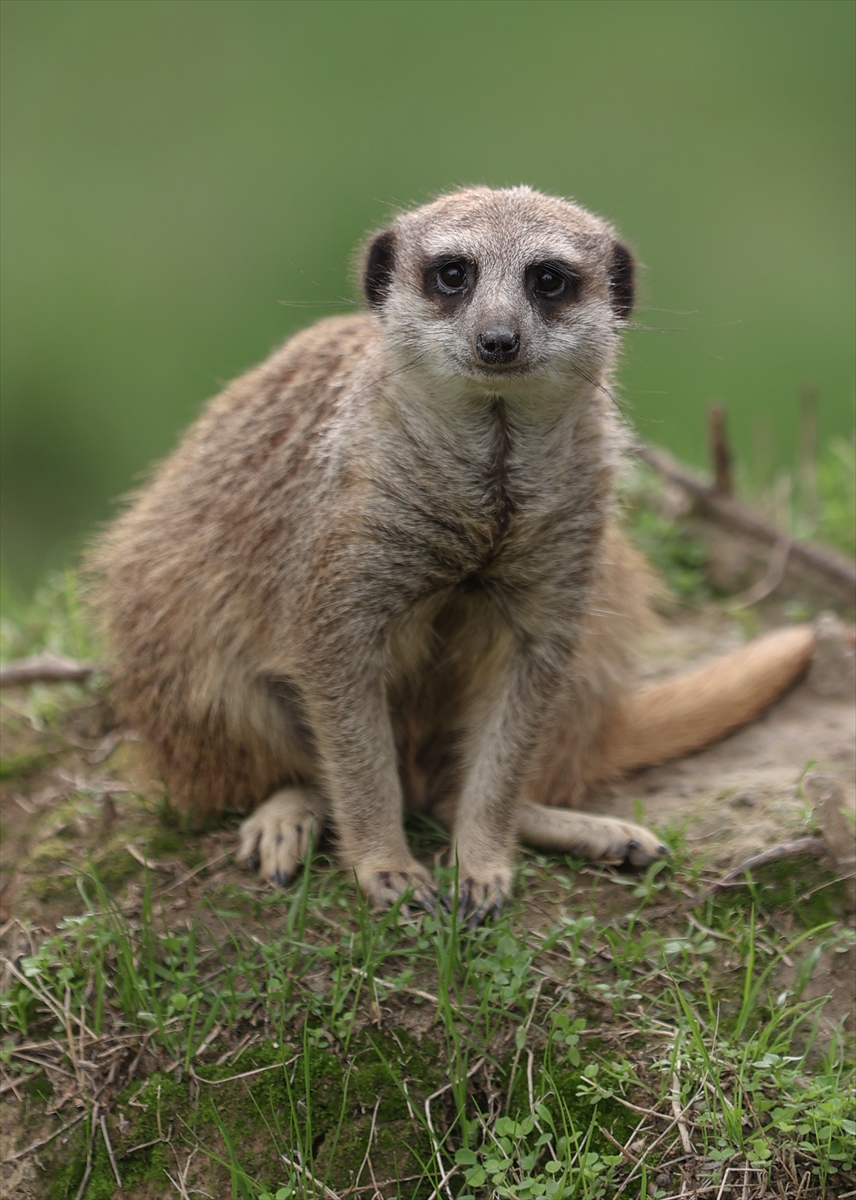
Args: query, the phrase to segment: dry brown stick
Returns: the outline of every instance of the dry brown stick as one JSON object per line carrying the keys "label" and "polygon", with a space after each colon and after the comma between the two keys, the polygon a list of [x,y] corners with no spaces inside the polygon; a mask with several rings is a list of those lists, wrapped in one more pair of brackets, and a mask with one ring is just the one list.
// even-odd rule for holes
{"label": "dry brown stick", "polygon": [[127,1157],[131,1154],[153,1145],[160,1144],[162,1139],[159,1137],[137,1145],[123,1151],[123,1158]]}
{"label": "dry brown stick", "polygon": [[81,1090],[85,1090],[86,1080],[79,1062],[79,1056],[75,1044],[71,1026],[70,989],[67,984],[65,994],[65,999],[63,1011],[63,1017],[67,1040],[69,1058],[79,1086]]}
{"label": "dry brown stick", "polygon": [[428,1198],[428,1200],[438,1200],[440,1193],[440,1188],[446,1188],[448,1193],[448,1183],[460,1169],[458,1163],[453,1163],[451,1167],[447,1170],[435,1188]]}
{"label": "dry brown stick", "polygon": [[728,442],[724,407],[719,403],[711,405],[709,412],[709,440],[714,473],[713,489],[720,496],[733,496],[732,454]]}
{"label": "dry brown stick", "polygon": [[[650,1155],[665,1139],[677,1123],[678,1118],[674,1116],[670,1118],[653,1110],[647,1110],[631,1104],[620,1097],[614,1096],[619,1103],[638,1112],[644,1113],[669,1121],[666,1129],[643,1151],[638,1163],[634,1165],[614,1196],[614,1200],[624,1192],[634,1178],[640,1166],[644,1164],[646,1156]],[[680,1112],[680,1117],[684,1118],[703,1092],[699,1091]]]}
{"label": "dry brown stick", "polygon": [[194,1052],[192,1058],[199,1058],[209,1046],[223,1032],[223,1026],[218,1023],[214,1027],[206,1036]]}
{"label": "dry brown stick", "polygon": [[159,871],[164,872],[172,872],[174,868],[170,865],[147,859],[137,848],[130,844],[126,844],[125,849],[138,863],[151,872]]}
{"label": "dry brown stick", "polygon": [[191,1065],[188,1072],[195,1081],[211,1086],[220,1086],[224,1084],[251,1077],[275,1069],[284,1069],[298,1060],[296,1056],[287,1062],[270,1064],[218,1080],[208,1080],[198,1074]]}
{"label": "dry brown stick", "polygon": [[4,1165],[15,1161],[27,1156],[50,1142],[63,1133],[77,1124],[85,1118],[86,1114],[84,1111],[70,1121],[61,1126],[51,1134],[35,1142],[23,1149],[0,1161]]}
{"label": "dry brown stick", "polygon": [[626,1145],[622,1145],[604,1126],[599,1125],[600,1131],[615,1148],[628,1160],[635,1165],[641,1165],[641,1160],[632,1153]]}
{"label": "dry brown stick", "polygon": [[98,1121],[99,1104],[95,1102],[91,1114],[91,1128],[85,1170],[79,1189],[74,1200],[82,1200],[85,1194],[92,1169],[94,1145],[98,1126],[97,1119]]}
{"label": "dry brown stick", "polygon": [[[30,1062],[44,1069],[48,1069],[71,1078],[76,1078],[73,1074],[53,1062],[46,1063],[38,1058],[35,1058],[19,1051],[13,1047],[10,1051],[10,1054],[25,1061]],[[63,1055],[66,1051],[60,1051]]]}
{"label": "dry brown stick", "polygon": [[381,1097],[378,1097],[373,1113],[366,1150],[363,1160],[357,1174],[354,1185],[354,1191],[358,1191],[361,1176],[365,1167],[369,1160],[372,1142],[375,1134],[377,1114],[381,1101]]}
{"label": "dry brown stick", "polygon": [[371,1184],[351,1187],[340,1193],[341,1200],[345,1200],[345,1198],[367,1192],[372,1192],[377,1194],[381,1189],[405,1183],[423,1179],[425,1177],[421,1174],[415,1174],[410,1176],[398,1177]]}
{"label": "dry brown stick", "polygon": [[[37,997],[42,1001],[59,1021],[64,1022],[66,1015],[56,1002],[17,970],[13,962],[4,956],[0,955],[0,960],[4,965],[6,970]],[[86,1033],[94,1040],[100,1040],[85,1026]],[[69,1013],[69,1019],[79,1023],[79,1019],[73,1014]]]}
{"label": "dry brown stick", "polygon": [[[637,449],[641,459],[671,482],[678,484],[694,498],[702,512],[721,523],[770,544],[780,543],[787,535],[775,527],[756,511],[729,497],[718,494],[706,480],[694,471],[680,463],[660,447],[641,443]],[[789,554],[790,560],[808,570],[820,583],[852,602],[856,589],[856,564],[845,556],[827,547],[791,539]]]}
{"label": "dry brown stick", "polygon": [[56,655],[48,650],[41,654],[14,661],[0,668],[0,687],[24,686],[36,682],[83,682],[96,673],[103,671],[104,667],[96,663],[84,662]]}
{"label": "dry brown stick", "polygon": [[[447,1171],[441,1155],[440,1144],[434,1129],[431,1113],[431,1102],[451,1089],[454,1085],[451,1081],[426,1098],[424,1106],[428,1128],[434,1151],[440,1170],[444,1172],[440,1181],[435,1187],[428,1200],[433,1200],[440,1195],[440,1189],[444,1188],[448,1196],[452,1200],[451,1193],[448,1182],[457,1169],[455,1164]],[[480,1069],[484,1062],[484,1058],[482,1056],[467,1072],[466,1077],[467,1081]]]}
{"label": "dry brown stick", "polygon": [[541,990],[546,978],[542,977],[539,981],[527,1019],[524,1026],[524,1039],[517,1048],[512,1064],[506,1096],[506,1113],[509,1108],[518,1064],[525,1040],[528,1035]]}
{"label": "dry brown stick", "polygon": [[818,406],[818,398],[817,389],[811,385],[801,389],[799,409],[799,430],[797,450],[799,484],[802,495],[803,506],[813,529],[817,522],[820,508],[817,484]]}
{"label": "dry brown stick", "polygon": [[203,863],[186,874],[160,891],[155,894],[155,900],[176,889],[203,871],[215,865],[228,857],[230,852],[226,851]]}
{"label": "dry brown stick", "polygon": [[281,1157],[286,1164],[295,1170],[300,1171],[311,1184],[322,1187],[325,1200],[340,1200],[339,1195],[324,1184],[315,1179],[311,1171],[300,1163],[291,1159],[283,1153]]}
{"label": "dry brown stick", "polygon": [[814,857],[820,857],[828,852],[825,840],[820,837],[808,837],[785,843],[781,843],[747,859],[711,885],[707,890],[707,894],[713,894],[729,886],[745,886],[745,874],[769,863],[792,857],[808,854]]}
{"label": "dry brown stick", "polygon": [[680,1052],[677,1048],[674,1068],[671,1079],[671,1103],[672,1111],[676,1121],[681,1140],[683,1150],[686,1155],[692,1154],[693,1150],[685,1117],[686,1109],[681,1107],[680,1075],[681,1061]]}
{"label": "dry brown stick", "polygon": [[17,1079],[7,1078],[0,1086],[0,1095],[4,1094],[8,1091],[12,1091],[19,1104],[22,1103],[22,1097],[19,1090],[20,1086],[28,1082],[28,1077],[21,1075]]}
{"label": "dry brown stick", "polygon": [[115,1179],[119,1189],[122,1190],[122,1183],[107,1126],[106,1116],[102,1113],[100,1117],[100,1124],[102,1133]]}

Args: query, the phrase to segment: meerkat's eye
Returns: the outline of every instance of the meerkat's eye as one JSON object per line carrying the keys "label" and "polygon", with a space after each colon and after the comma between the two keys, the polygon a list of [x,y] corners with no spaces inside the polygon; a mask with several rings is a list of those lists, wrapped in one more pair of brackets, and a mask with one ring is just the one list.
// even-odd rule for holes
{"label": "meerkat's eye", "polygon": [[425,296],[436,304],[442,314],[449,315],[457,311],[460,305],[465,304],[473,292],[477,279],[478,271],[476,262],[468,257],[460,256],[441,255],[424,262],[422,268],[422,285]]}
{"label": "meerkat's eye", "polygon": [[527,282],[530,290],[534,297],[541,302],[574,301],[578,297],[580,282],[579,276],[569,265],[561,263],[546,262],[531,266],[527,272]]}
{"label": "meerkat's eye", "polygon": [[461,291],[466,287],[468,274],[466,262],[460,260],[453,260],[440,266],[437,272],[437,281],[441,290],[449,294]]}
{"label": "meerkat's eye", "polygon": [[566,286],[566,278],[549,268],[540,268],[536,271],[535,288],[538,293],[550,299],[557,298],[564,293]]}

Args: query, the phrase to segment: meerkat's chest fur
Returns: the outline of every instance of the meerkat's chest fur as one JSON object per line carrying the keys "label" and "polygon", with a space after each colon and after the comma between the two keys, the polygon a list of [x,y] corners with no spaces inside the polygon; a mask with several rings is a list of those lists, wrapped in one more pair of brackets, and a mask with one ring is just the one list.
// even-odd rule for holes
{"label": "meerkat's chest fur", "polygon": [[598,544],[610,506],[616,432],[598,404],[546,414],[499,393],[465,396],[450,414],[448,406],[432,407],[433,396],[415,387],[398,401],[367,469],[370,481],[364,521],[365,551],[358,565],[363,579],[375,578],[382,589],[399,600],[399,613],[414,604],[458,592],[481,596],[487,606],[501,611],[514,627],[564,625],[579,617]]}

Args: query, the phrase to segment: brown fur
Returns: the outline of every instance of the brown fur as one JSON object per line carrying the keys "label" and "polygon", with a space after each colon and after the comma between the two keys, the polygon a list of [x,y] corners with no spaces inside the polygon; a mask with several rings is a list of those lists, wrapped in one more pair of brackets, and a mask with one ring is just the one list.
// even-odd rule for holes
{"label": "brown fur", "polygon": [[[592,782],[651,759],[652,711],[667,716],[659,758],[696,747],[730,728],[715,684],[704,719],[668,686],[639,705],[631,695],[633,637],[646,621],[651,578],[613,521],[613,488],[626,436],[608,390],[621,327],[632,300],[632,259],[607,224],[571,204],[520,188],[461,192],[402,216],[369,244],[361,264],[371,311],[323,322],[299,334],[215,399],[92,553],[98,601],[115,663],[115,695],[123,716],[142,734],[175,801],[198,818],[225,807],[257,811],[244,823],[242,853],[281,882],[295,869],[313,832],[331,819],[343,859],[375,902],[388,903],[413,885],[421,902],[432,902],[427,872],[410,856],[401,827],[403,805],[435,811],[454,831],[463,900],[479,919],[508,889],[517,836],[598,856],[648,862],[663,848],[641,827],[539,807],[576,805]],[[775,657],[777,682],[763,693],[768,703],[805,654]],[[467,283],[449,291],[442,272],[451,260]],[[544,292],[558,274],[565,281],[558,299]]]}

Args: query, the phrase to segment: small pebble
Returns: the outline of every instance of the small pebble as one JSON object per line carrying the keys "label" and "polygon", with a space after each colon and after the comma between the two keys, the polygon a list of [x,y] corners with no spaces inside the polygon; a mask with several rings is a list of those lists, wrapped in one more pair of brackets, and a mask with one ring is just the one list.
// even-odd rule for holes
{"label": "small pebble", "polygon": [[734,808],[754,807],[756,803],[754,795],[749,792],[742,792],[734,796],[730,802],[730,806]]}

